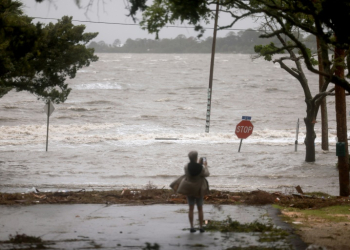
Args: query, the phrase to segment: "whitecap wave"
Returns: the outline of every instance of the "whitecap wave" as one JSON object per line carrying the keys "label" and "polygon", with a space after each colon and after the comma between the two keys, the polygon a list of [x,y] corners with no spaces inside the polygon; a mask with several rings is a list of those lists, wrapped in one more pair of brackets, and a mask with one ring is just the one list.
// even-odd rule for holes
{"label": "whitecap wave", "polygon": [[[87,144],[113,141],[127,145],[160,143],[193,144],[239,143],[240,139],[233,133],[190,133],[168,132],[168,130],[161,127],[133,126],[125,126],[120,123],[107,123],[99,124],[90,123],[86,124],[50,125],[50,139],[58,141],[73,144]],[[23,125],[19,126],[0,126],[0,140],[3,145],[15,145],[37,143],[41,142],[45,139],[46,129],[46,125]],[[244,140],[244,144],[267,145],[291,145],[295,144],[295,132],[291,130],[266,130],[255,130],[251,136]],[[330,145],[336,143],[334,133],[330,133],[329,138]],[[302,144],[305,137],[305,133],[300,133],[298,143]],[[153,119],[158,118],[155,116],[146,116],[142,115],[141,119]],[[322,135],[318,134],[315,143],[320,143]]]}
{"label": "whitecap wave", "polygon": [[161,98],[163,99],[159,99],[154,102],[168,102],[173,101],[169,98]]}
{"label": "whitecap wave", "polygon": [[86,83],[78,85],[73,86],[73,89],[82,90],[94,90],[99,89],[103,90],[114,89],[118,89],[120,90],[124,88],[118,83],[116,82],[111,82],[107,81],[108,82],[106,82]]}

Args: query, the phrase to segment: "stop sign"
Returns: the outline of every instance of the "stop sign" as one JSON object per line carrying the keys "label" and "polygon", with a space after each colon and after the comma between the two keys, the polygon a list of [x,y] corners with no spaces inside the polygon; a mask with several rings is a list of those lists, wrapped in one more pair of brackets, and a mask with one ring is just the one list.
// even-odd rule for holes
{"label": "stop sign", "polygon": [[245,139],[251,135],[253,131],[253,125],[250,121],[246,120],[242,120],[241,122],[237,124],[236,128],[235,133],[239,139]]}

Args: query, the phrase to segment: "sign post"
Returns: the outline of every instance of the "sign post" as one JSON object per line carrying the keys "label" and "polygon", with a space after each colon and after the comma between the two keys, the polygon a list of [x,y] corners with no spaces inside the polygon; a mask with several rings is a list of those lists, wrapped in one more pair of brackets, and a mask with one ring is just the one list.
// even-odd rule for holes
{"label": "sign post", "polygon": [[295,152],[297,152],[298,143],[298,139],[299,127],[299,117],[298,119],[296,129],[296,133],[295,148]]}
{"label": "sign post", "polygon": [[241,139],[239,148],[238,152],[240,152],[241,147],[243,139],[245,139],[251,135],[253,131],[253,127],[254,127],[250,120],[251,120],[251,117],[249,116],[242,116],[242,120],[241,122],[237,124],[235,132],[236,136]]}
{"label": "sign post", "polygon": [[49,126],[49,119],[50,115],[54,112],[55,109],[53,105],[50,100],[48,100],[46,105],[44,107],[44,111],[47,115],[47,129],[46,146],[46,151],[48,151],[48,142]]}

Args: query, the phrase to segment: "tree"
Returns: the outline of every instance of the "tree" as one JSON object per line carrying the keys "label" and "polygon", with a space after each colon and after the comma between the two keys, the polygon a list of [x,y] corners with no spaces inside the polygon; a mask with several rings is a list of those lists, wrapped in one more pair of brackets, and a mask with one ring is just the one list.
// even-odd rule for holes
{"label": "tree", "polygon": [[49,99],[56,103],[64,102],[67,98],[71,90],[65,82],[67,77],[74,78],[77,70],[90,64],[90,62],[97,61],[98,57],[94,55],[94,49],[84,47],[90,40],[97,36],[98,33],[84,33],[85,25],[73,26],[71,17],[64,17],[55,24],[51,23],[47,25],[43,25],[39,23],[33,24],[32,19],[25,15],[21,10],[22,3],[11,0],[0,0],[0,91],[0,98],[14,88],[17,91],[27,91],[42,99]]}
{"label": "tree", "polygon": [[[305,75],[302,65],[303,56],[297,55],[295,52],[295,43],[286,40],[286,36],[284,36],[280,33],[275,35],[280,42],[281,46],[277,46],[273,43],[264,46],[260,45],[255,47],[255,52],[259,53],[257,57],[263,56],[267,61],[273,61],[273,63],[277,63],[288,73],[298,80],[303,90],[305,98],[306,108],[306,117],[303,119],[306,127],[306,135],[305,139],[306,151],[305,162],[313,162],[316,160],[315,155],[315,143],[316,135],[314,129],[319,108],[323,100],[327,95],[331,95],[335,89],[327,90],[329,83],[328,81],[324,82],[320,88],[320,92],[313,97],[309,86],[308,81]],[[262,29],[265,28],[265,36],[268,36],[276,31],[276,24],[271,19],[265,18],[267,19],[264,24]],[[302,38],[298,34],[297,29],[293,30],[293,26],[289,26],[290,30],[289,33],[292,33],[295,39]],[[272,56],[283,52],[288,51],[289,56],[284,55],[278,58],[272,59]],[[284,62],[287,61],[292,61],[296,67],[293,68]],[[317,65],[319,63],[314,59],[313,64]]]}
{"label": "tree", "polygon": [[121,41],[119,39],[115,39],[112,45],[114,46],[112,47],[120,47],[121,45]]}

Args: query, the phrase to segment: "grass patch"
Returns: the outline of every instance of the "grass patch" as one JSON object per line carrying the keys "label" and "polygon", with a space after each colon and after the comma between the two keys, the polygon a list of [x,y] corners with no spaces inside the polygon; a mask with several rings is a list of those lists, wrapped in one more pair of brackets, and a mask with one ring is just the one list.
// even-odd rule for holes
{"label": "grass patch", "polygon": [[334,206],[330,207],[327,207],[319,209],[311,210],[305,210],[299,211],[302,213],[306,215],[306,216],[310,216],[322,219],[329,222],[348,222],[349,220],[347,216],[345,215],[349,215],[349,211],[350,207],[348,206]]}
{"label": "grass patch", "polygon": [[284,208],[284,207],[281,206],[277,204],[272,204],[272,207],[280,210]]}
{"label": "grass patch", "polygon": [[[333,206],[316,209],[308,209],[290,208],[292,207],[285,208],[277,206],[273,206],[282,210],[286,212],[286,213],[282,215],[284,221],[291,224],[295,221],[301,221],[302,224],[298,225],[294,224],[294,227],[299,228],[299,227],[310,226],[310,223],[316,222],[320,222],[324,223],[325,222],[334,223],[345,222],[349,222],[350,209],[350,205],[336,205],[338,206]],[[292,214],[288,214],[289,211]]]}

